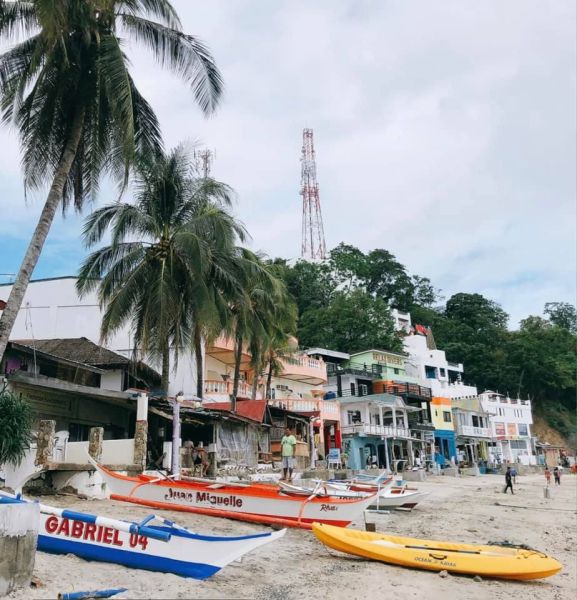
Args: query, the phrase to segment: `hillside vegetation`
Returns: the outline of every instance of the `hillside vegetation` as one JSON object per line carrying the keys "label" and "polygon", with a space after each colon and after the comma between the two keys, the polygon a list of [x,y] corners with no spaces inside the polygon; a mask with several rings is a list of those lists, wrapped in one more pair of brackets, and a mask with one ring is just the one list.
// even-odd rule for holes
{"label": "hillside vegetation", "polygon": [[577,362],[577,311],[573,305],[557,302],[547,302],[541,315],[528,315],[514,331],[508,328],[509,316],[497,303],[479,294],[457,293],[445,301],[428,278],[409,274],[389,251],[377,249],[365,254],[355,247],[342,244],[330,252],[329,259],[321,263],[300,261],[292,266],[280,258],[272,262],[284,280],[298,308],[298,340],[304,346],[320,346],[350,353],[373,347],[401,351],[402,340],[394,329],[390,308],[411,312],[413,322],[431,327],[438,348],[445,350],[449,361],[463,363],[465,367],[465,382],[476,385],[480,391],[488,389],[533,400],[535,415],[565,438],[577,436],[576,368]]}

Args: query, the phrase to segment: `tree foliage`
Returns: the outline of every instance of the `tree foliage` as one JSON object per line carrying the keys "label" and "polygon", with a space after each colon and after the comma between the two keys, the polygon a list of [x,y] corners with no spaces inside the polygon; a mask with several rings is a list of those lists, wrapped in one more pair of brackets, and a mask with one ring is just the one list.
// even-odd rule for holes
{"label": "tree foliage", "polygon": [[0,391],[0,465],[7,463],[20,465],[32,440],[33,411],[29,402],[19,394],[15,394],[5,389]]}

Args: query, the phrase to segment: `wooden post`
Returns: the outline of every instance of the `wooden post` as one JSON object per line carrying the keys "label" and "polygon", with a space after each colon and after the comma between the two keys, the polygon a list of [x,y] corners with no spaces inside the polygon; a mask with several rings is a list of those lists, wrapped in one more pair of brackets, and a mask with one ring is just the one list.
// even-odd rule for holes
{"label": "wooden post", "polygon": [[101,427],[94,427],[89,430],[89,440],[88,453],[95,461],[99,462],[102,455],[103,443],[103,439],[104,429]]}
{"label": "wooden post", "polygon": [[36,458],[35,463],[38,466],[45,466],[51,461],[54,447],[55,437],[55,428],[56,422],[53,420],[41,420],[39,424],[37,442]]}

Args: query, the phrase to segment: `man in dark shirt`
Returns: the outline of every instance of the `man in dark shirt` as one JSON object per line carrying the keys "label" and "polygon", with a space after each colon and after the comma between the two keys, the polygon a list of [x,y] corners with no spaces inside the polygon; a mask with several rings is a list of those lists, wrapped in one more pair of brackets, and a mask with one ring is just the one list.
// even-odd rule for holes
{"label": "man in dark shirt", "polygon": [[514,494],[512,483],[512,477],[511,468],[507,467],[505,475],[505,479],[506,485],[503,491],[503,493],[507,493],[507,490],[510,489],[512,494]]}

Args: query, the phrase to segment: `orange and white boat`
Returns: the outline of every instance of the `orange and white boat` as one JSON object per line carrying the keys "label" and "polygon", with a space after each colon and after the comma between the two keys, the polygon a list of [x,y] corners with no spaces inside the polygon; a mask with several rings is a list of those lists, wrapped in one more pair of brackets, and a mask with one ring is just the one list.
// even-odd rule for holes
{"label": "orange and white boat", "polygon": [[313,491],[306,497],[285,494],[277,486],[257,483],[245,484],[192,479],[182,480],[173,480],[166,477],[158,478],[145,475],[134,477],[118,474],[92,461],[107,485],[111,499],[120,500],[158,509],[175,510],[262,523],[309,529],[314,521],[344,527],[363,515],[364,510],[375,501],[375,495],[365,495],[353,498],[321,497]]}

